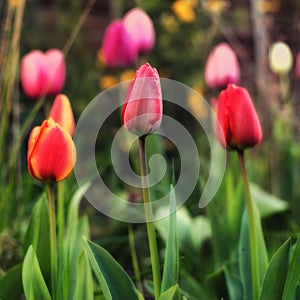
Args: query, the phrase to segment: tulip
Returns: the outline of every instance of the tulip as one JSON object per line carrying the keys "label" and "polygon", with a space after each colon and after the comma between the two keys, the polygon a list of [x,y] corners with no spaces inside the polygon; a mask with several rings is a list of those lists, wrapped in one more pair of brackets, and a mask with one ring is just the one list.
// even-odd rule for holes
{"label": "tulip", "polygon": [[295,74],[296,78],[299,79],[300,79],[300,52],[298,52],[296,59]]}
{"label": "tulip", "polygon": [[211,88],[221,88],[226,87],[230,82],[235,84],[239,83],[240,79],[240,69],[238,61],[236,54],[230,46],[226,43],[221,43],[215,47],[209,55],[206,63],[204,76],[206,84]]}
{"label": "tulip", "polygon": [[162,116],[162,95],[159,74],[155,68],[151,67],[149,63],[146,63],[139,68],[136,73],[134,78],[129,87],[125,103],[122,112],[122,121],[126,129],[138,135],[145,135],[155,131],[160,127]]}
{"label": "tulip", "polygon": [[269,51],[269,61],[271,70],[275,73],[281,75],[286,74],[291,70],[293,61],[292,53],[289,47],[286,43],[282,42],[275,42],[271,47]]}
{"label": "tulip", "polygon": [[246,148],[252,147],[260,143],[262,139],[262,131],[260,122],[250,96],[246,89],[233,84],[229,84],[226,90],[221,91],[218,100],[218,109],[217,113],[218,125],[218,137],[222,146],[230,150],[238,150],[240,151]]}
{"label": "tulip", "polygon": [[147,52],[151,51],[154,46],[155,40],[155,34],[154,27],[152,21],[148,15],[145,11],[139,8],[133,8],[125,14],[123,18],[124,26],[126,30],[131,36],[136,48],[137,48],[138,52]]}
{"label": "tulip", "polygon": [[135,63],[137,58],[138,50],[136,47],[131,35],[127,31],[122,20],[115,20],[108,26],[105,32],[100,53],[101,53],[101,57],[105,65],[112,68],[117,67],[127,67]]}
{"label": "tulip", "polygon": [[58,93],[62,90],[65,80],[66,66],[65,67],[64,54],[60,50],[56,49],[51,49],[44,53],[39,50],[34,50],[30,52],[23,57],[21,61],[21,70],[20,74],[22,87],[26,95],[30,98],[35,99],[39,99],[45,96],[49,96],[54,95]]}
{"label": "tulip", "polygon": [[71,105],[69,99],[66,95],[62,94],[58,94],[60,95],[57,95],[51,108],[49,116],[50,117],[64,129],[68,132],[69,132],[71,136],[73,136],[75,125],[74,117]]}
{"label": "tulip", "polygon": [[35,178],[42,181],[52,182],[61,181],[69,175],[73,168],[75,163],[76,152],[74,143],[70,134],[61,127],[61,126],[54,122],[51,117],[43,122],[41,126],[34,127],[30,135],[28,143],[28,153],[27,151],[28,168],[31,175]]}

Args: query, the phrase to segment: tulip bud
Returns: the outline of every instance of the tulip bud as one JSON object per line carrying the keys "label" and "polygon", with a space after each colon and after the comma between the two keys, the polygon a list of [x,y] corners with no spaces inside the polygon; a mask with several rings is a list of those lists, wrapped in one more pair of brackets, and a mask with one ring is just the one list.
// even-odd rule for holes
{"label": "tulip bud", "polygon": [[74,143],[70,134],[61,127],[50,118],[43,122],[41,126],[34,127],[29,137],[27,157],[28,163],[28,169],[31,175],[35,178],[42,181],[53,182],[60,181],[67,177],[74,167],[76,156],[76,151]]}
{"label": "tulip bud", "polygon": [[122,122],[127,130],[138,135],[145,135],[155,131],[160,127],[162,116],[162,95],[159,75],[156,69],[152,67],[148,63],[141,66],[137,71],[134,78],[129,87],[125,103],[122,112]]}
{"label": "tulip bud", "polygon": [[218,109],[217,113],[218,125],[217,131],[219,140],[222,146],[230,150],[242,150],[246,148],[252,147],[260,143],[262,139],[262,129],[255,109],[250,96],[246,89],[233,84],[229,84],[226,90],[221,91],[218,100]]}
{"label": "tulip bud", "polygon": [[75,125],[74,117],[71,105],[69,99],[66,95],[62,94],[58,94],[60,95],[57,95],[51,108],[49,116],[50,117],[64,129],[68,132],[69,132],[71,136],[73,136]]}
{"label": "tulip bud", "polygon": [[239,83],[240,79],[240,69],[238,61],[236,54],[230,46],[226,43],[221,43],[215,47],[209,55],[206,63],[204,76],[206,84],[211,88],[221,88],[226,87],[230,82],[235,84]]}
{"label": "tulip bud", "polygon": [[271,47],[269,51],[269,61],[271,70],[275,73],[280,75],[281,74],[286,74],[291,70],[293,61],[291,50],[287,44],[283,42],[275,42]]}
{"label": "tulip bud", "polygon": [[65,80],[66,66],[65,68],[64,54],[60,50],[56,49],[51,49],[44,53],[39,50],[34,50],[30,52],[23,57],[21,61],[21,69],[20,73],[21,81],[22,86],[25,93],[29,98],[35,99],[39,99],[45,96],[54,95],[58,93],[62,90]]}
{"label": "tulip bud", "polygon": [[155,33],[152,21],[148,15],[145,11],[139,8],[133,8],[125,14],[123,18],[124,26],[126,30],[131,36],[136,48],[138,49],[138,52],[147,52],[151,51],[154,46],[155,40]]}
{"label": "tulip bud", "polygon": [[117,67],[127,67],[135,63],[137,58],[138,50],[131,36],[125,28],[122,20],[115,20],[108,26],[105,32],[100,53],[101,51],[101,56],[105,65],[112,68]]}

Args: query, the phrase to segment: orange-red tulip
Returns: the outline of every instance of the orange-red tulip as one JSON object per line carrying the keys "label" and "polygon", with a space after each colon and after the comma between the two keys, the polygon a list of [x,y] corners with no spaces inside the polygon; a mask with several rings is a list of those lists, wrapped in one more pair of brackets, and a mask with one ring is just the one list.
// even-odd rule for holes
{"label": "orange-red tulip", "polygon": [[33,129],[30,135],[28,143],[28,153],[27,151],[28,168],[31,175],[38,180],[50,182],[61,181],[69,175],[74,166],[76,158],[76,151],[74,143],[70,134],[59,125],[53,121],[53,119],[49,118],[43,122],[41,126],[38,126]]}
{"label": "orange-red tulip", "polygon": [[71,105],[69,99],[66,95],[62,94],[58,94],[60,95],[57,95],[51,108],[50,114],[49,116],[72,136],[73,136],[75,125],[74,117]]}
{"label": "orange-red tulip", "polygon": [[218,100],[218,110],[217,114],[218,122],[218,137],[222,146],[230,150],[242,150],[246,148],[252,147],[260,143],[262,139],[262,131],[259,119],[250,96],[246,89],[233,84],[229,84],[226,90],[221,91]]}
{"label": "orange-red tulip", "polygon": [[138,135],[144,135],[156,131],[160,126],[162,118],[162,95],[159,75],[156,69],[152,67],[148,63],[141,66],[137,71],[134,78],[129,87],[122,113],[122,121],[126,129]]}

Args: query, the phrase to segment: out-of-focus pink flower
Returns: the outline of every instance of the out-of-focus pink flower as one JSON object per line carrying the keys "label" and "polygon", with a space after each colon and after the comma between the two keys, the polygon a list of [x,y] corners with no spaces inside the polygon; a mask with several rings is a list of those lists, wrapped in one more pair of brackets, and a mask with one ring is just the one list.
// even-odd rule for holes
{"label": "out-of-focus pink flower", "polygon": [[124,25],[127,31],[131,36],[134,42],[138,52],[148,52],[152,50],[154,46],[155,40],[155,34],[154,27],[152,21],[148,15],[145,11],[139,8],[133,8],[125,14],[123,19]]}
{"label": "out-of-focus pink flower", "polygon": [[226,43],[221,43],[215,47],[209,55],[206,64],[204,78],[205,76],[205,81],[208,86],[212,88],[222,88],[226,87],[230,83],[238,84],[240,80],[240,69],[238,61],[236,54],[230,46]]}
{"label": "out-of-focus pink flower", "polygon": [[299,51],[296,57],[295,70],[295,75],[297,79],[300,79],[300,53]]}
{"label": "out-of-focus pink flower", "polygon": [[60,50],[56,49],[50,49],[44,53],[39,50],[34,50],[30,52],[23,57],[21,61],[21,74],[20,72],[21,82],[22,86],[25,93],[29,98],[35,99],[39,99],[45,96],[51,96],[59,93],[62,89],[65,83],[66,67],[64,58],[64,54]]}
{"label": "out-of-focus pink flower", "polygon": [[122,112],[122,121],[126,129],[131,132],[138,135],[145,135],[154,132],[159,128],[162,120],[162,93],[158,71],[147,62],[138,69],[129,87],[127,95]]}
{"label": "out-of-focus pink flower", "polygon": [[123,20],[119,19],[110,23],[106,29],[103,40],[101,50],[100,48],[101,57],[105,65],[109,67],[127,67],[135,63],[138,54],[138,50],[133,39],[126,29],[125,29]]}

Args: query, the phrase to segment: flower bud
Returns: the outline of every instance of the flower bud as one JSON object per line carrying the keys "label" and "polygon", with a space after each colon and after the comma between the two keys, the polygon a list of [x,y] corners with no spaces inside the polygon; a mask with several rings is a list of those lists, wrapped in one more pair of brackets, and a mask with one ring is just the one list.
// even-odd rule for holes
{"label": "flower bud", "polygon": [[291,70],[293,61],[291,50],[287,44],[283,42],[275,42],[271,47],[269,51],[269,59],[270,67],[273,72],[277,74],[286,74]]}
{"label": "flower bud", "polygon": [[62,89],[65,82],[65,78],[66,68],[65,64],[64,55],[60,50],[56,49],[51,49],[44,53],[39,50],[34,50],[30,52],[23,57],[21,61],[21,69],[20,73],[21,83],[24,91],[26,95],[30,98],[35,99],[39,99],[45,96],[50,96],[59,93]]}
{"label": "flower bud", "polygon": [[28,169],[31,175],[35,178],[42,181],[52,182],[61,181],[69,175],[75,165],[76,155],[76,151],[74,143],[70,134],[61,127],[50,118],[43,122],[41,126],[34,127],[30,135],[28,143],[27,162],[28,160]]}
{"label": "flower bud", "polygon": [[260,143],[262,139],[262,131],[260,122],[250,96],[246,89],[233,84],[229,84],[226,90],[221,91],[218,100],[217,118],[218,122],[217,131],[219,140],[222,146],[230,150],[242,150],[246,148],[252,147]]}
{"label": "flower bud", "polygon": [[160,126],[162,118],[162,95],[159,74],[155,68],[151,67],[149,63],[146,63],[139,68],[136,73],[134,78],[130,84],[125,102],[122,112],[122,122],[127,130],[138,135],[144,135],[156,131]]}
{"label": "flower bud", "polygon": [[209,55],[206,63],[204,76],[206,84],[211,88],[222,88],[226,87],[230,82],[235,84],[239,83],[240,79],[240,69],[238,61],[236,54],[230,46],[226,43],[220,43],[211,51]]}
{"label": "flower bud", "polygon": [[152,21],[148,15],[145,11],[139,8],[133,8],[124,15],[123,20],[124,26],[126,30],[131,36],[136,48],[137,48],[138,52],[147,52],[151,51],[154,46],[155,40],[155,34],[154,27]]}
{"label": "flower bud", "polygon": [[73,136],[75,125],[74,117],[71,105],[69,99],[66,95],[62,94],[58,94],[60,95],[57,95],[51,108],[49,116],[50,117],[64,129],[68,132],[69,132],[71,136]]}

